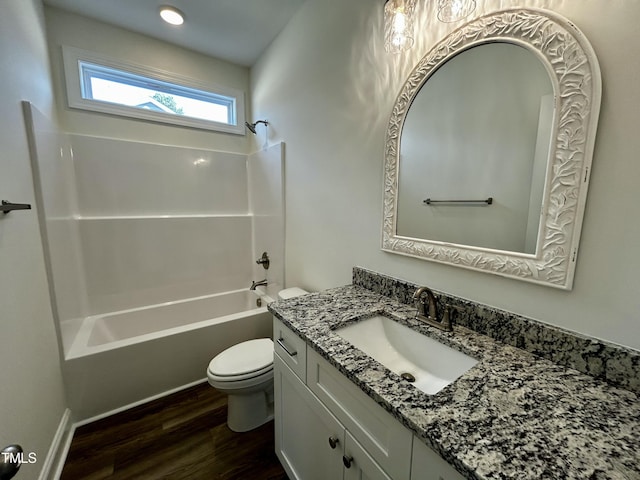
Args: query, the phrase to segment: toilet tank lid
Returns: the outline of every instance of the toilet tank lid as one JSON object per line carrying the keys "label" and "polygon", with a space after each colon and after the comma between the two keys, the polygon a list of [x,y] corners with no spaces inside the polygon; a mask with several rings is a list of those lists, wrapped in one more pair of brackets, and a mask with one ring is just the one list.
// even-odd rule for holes
{"label": "toilet tank lid", "polygon": [[278,298],[283,300],[292,298],[303,295],[308,293],[310,292],[305,291],[305,290],[298,287],[293,287],[281,290],[278,294]]}

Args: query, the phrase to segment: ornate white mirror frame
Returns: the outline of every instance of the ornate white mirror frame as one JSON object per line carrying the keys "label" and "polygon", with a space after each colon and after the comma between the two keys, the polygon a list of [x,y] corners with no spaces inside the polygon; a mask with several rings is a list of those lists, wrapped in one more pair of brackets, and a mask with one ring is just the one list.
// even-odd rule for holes
{"label": "ornate white mirror frame", "polygon": [[[384,188],[382,250],[500,275],[567,290],[572,286],[587,191],[601,97],[601,81],[599,65],[593,49],[583,34],[568,20],[554,13],[535,9],[511,9],[490,14],[471,21],[453,32],[431,49],[410,74],[399,94],[390,117],[385,143]],[[550,150],[543,197],[540,229],[535,255],[422,239],[397,236],[398,185],[401,135],[407,113],[416,94],[435,71],[445,62],[461,52],[478,45],[492,42],[505,42],[523,46],[533,52],[545,66],[553,82],[555,107]]]}

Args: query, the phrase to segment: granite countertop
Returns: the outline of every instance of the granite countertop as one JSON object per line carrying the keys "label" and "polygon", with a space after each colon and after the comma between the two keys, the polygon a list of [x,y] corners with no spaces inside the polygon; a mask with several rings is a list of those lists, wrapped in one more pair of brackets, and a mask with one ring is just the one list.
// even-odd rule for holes
{"label": "granite countertop", "polygon": [[[349,285],[270,304],[269,310],[347,377],[469,479],[577,479],[640,480],[640,398],[633,392],[615,387],[582,373],[556,364],[457,325],[451,334],[414,320],[415,308],[355,285]],[[478,364],[450,385],[434,395],[427,395],[339,337],[334,330],[347,324],[383,311],[397,321],[440,341],[479,360]]]}

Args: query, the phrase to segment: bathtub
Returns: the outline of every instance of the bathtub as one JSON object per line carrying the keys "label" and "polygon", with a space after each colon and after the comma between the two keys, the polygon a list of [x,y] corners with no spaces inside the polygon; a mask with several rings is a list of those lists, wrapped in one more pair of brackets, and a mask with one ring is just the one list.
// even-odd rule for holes
{"label": "bathtub", "polygon": [[80,422],[107,414],[205,380],[207,365],[214,356],[230,346],[252,338],[272,337],[271,317],[265,306],[273,299],[263,291],[252,291],[244,289],[87,317],[83,322],[65,359],[65,374],[69,395],[68,400],[76,421]]}

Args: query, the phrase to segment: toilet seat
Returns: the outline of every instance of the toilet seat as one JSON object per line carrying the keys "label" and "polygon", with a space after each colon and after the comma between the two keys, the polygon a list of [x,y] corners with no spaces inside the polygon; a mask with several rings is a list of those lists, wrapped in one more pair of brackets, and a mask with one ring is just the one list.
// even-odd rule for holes
{"label": "toilet seat", "polygon": [[219,376],[209,370],[208,373],[209,382],[214,382],[218,384],[237,384],[236,387],[238,387],[240,383],[245,384],[248,386],[260,381],[268,379],[273,377],[273,367],[257,372],[253,372],[241,375],[229,376]]}
{"label": "toilet seat", "polygon": [[274,353],[273,341],[269,338],[261,338],[243,342],[233,346],[225,350],[212,359],[208,367],[208,374],[209,378],[217,382],[236,382],[250,379],[262,376],[268,377],[272,377],[273,364],[273,351]]}

